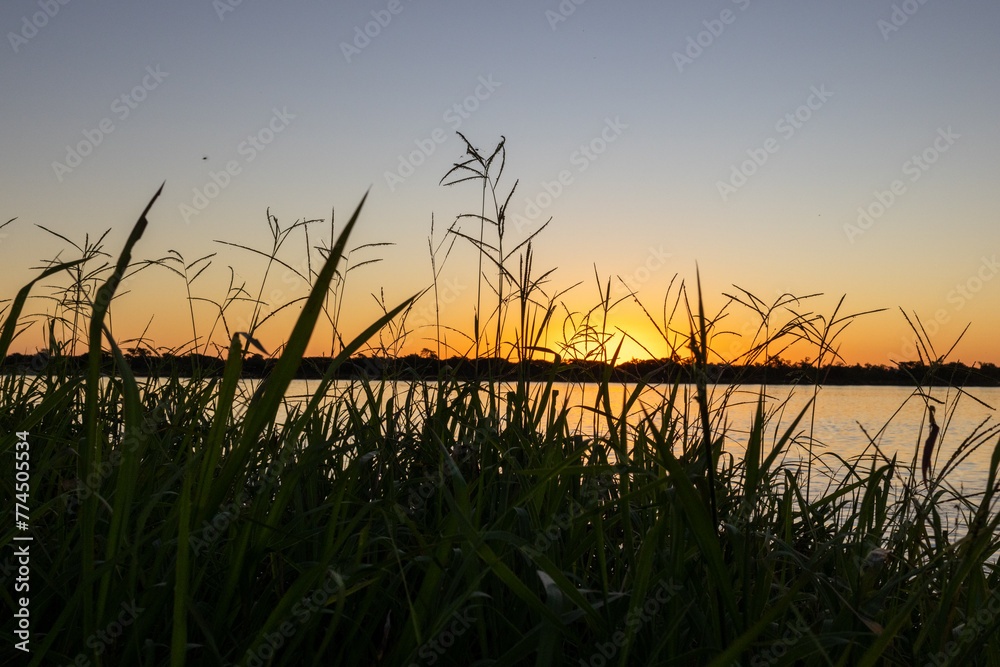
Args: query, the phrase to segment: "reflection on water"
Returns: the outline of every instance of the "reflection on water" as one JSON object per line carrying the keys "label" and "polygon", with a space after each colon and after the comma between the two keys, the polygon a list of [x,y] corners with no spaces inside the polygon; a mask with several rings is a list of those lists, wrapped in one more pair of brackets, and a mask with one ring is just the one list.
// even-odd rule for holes
{"label": "reflection on water", "polygon": [[[829,386],[817,388],[806,386],[768,386],[765,405],[769,417],[766,444],[775,444],[815,393],[816,400],[794,431],[794,443],[787,459],[806,461],[809,445],[835,473],[840,467],[832,452],[848,460],[873,453],[872,441],[886,458],[896,456],[899,466],[908,467],[916,461],[919,476],[919,450],[927,436],[925,399],[906,387],[878,386]],[[933,388],[925,391],[936,408],[940,429],[933,470],[940,471],[963,442],[973,434],[997,424],[995,406],[1000,405],[1000,388],[972,388],[963,396],[953,388]],[[762,387],[748,384],[733,391],[727,386],[710,386],[713,428],[725,428],[727,446],[736,453],[745,445]],[[558,404],[568,406],[571,427],[587,438],[606,435],[607,421],[592,409],[598,404],[598,385],[557,383]],[[948,474],[947,481],[953,488],[967,492],[980,490],[985,480],[993,447],[998,439],[995,433],[985,445],[972,452]],[[629,413],[628,423],[633,427],[649,414],[658,425],[671,386],[656,385],[645,388]],[[619,414],[636,385],[613,384],[610,388],[611,411]],[[318,381],[299,380],[293,382],[288,393],[290,405],[306,401]],[[694,386],[680,386],[674,412],[689,409],[688,419],[693,422],[696,415],[690,409]],[[350,391],[361,404],[365,399],[358,383],[339,382],[329,400],[334,400],[338,392]],[[386,386],[383,400],[406,393],[411,385],[397,381]],[[251,392],[257,381],[247,381],[247,387]]]}
{"label": "reflection on water", "polygon": [[[921,451],[928,433],[926,404],[935,404],[940,429],[933,464],[934,476],[948,468],[943,485],[976,503],[986,484],[991,456],[1000,435],[995,406],[1000,405],[1000,388],[971,388],[967,394],[952,388],[934,388],[917,395],[912,388],[885,386],[829,386],[818,388],[804,386],[767,386],[765,401],[767,420],[764,455],[781,438],[815,394],[815,400],[793,431],[792,444],[783,457],[785,463],[804,472],[810,458],[814,463],[808,478],[811,499],[823,497],[829,484],[843,480],[847,471],[841,461],[854,461],[864,456],[862,470],[869,470],[877,450],[878,464],[896,457],[898,479],[920,478]],[[724,431],[727,450],[739,459],[747,441],[762,388],[756,384],[734,388],[718,385],[709,387],[713,431]],[[609,431],[596,384],[558,383],[552,387],[558,392],[557,405],[568,409],[570,429],[586,438],[603,439]],[[656,385],[644,388],[630,409],[626,422],[633,429],[647,418],[659,427],[672,386]],[[432,382],[415,386],[404,382],[385,383],[380,399],[399,406],[413,388],[418,404],[434,405],[436,387]],[[694,404],[695,387],[681,384],[673,409],[694,435],[701,432]],[[953,540],[965,533],[963,517],[966,512],[946,494],[936,507],[950,526]],[[333,403],[350,393],[354,406],[363,407],[367,399],[360,382],[337,382],[325,400]],[[306,403],[319,381],[298,380],[289,387],[285,409]],[[610,385],[610,411],[619,416],[636,385]],[[254,380],[244,384],[248,397],[260,381]],[[372,384],[376,397],[380,386]],[[982,446],[968,448],[969,441]],[[533,393],[541,388],[534,384]]]}

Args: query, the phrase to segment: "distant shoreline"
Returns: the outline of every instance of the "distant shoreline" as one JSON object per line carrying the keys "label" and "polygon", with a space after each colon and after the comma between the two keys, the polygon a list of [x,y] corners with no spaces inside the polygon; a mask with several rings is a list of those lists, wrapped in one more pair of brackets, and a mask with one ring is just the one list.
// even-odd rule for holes
{"label": "distant shoreline", "polygon": [[[792,364],[780,362],[764,366],[736,366],[708,364],[706,380],[711,384],[765,384],[780,385],[803,384],[877,386],[947,386],[1000,387],[1000,367],[991,363],[977,363],[970,366],[957,361],[940,365],[931,372],[931,366],[917,362],[903,362],[897,367],[867,365],[831,366],[818,370],[802,363]],[[555,369],[552,362],[537,360],[521,363],[492,359],[479,359],[478,364],[479,378],[510,381],[523,377],[531,381],[601,382],[606,375],[613,382],[633,382],[642,380],[652,383],[694,382],[694,369],[691,364],[680,361],[660,360],[628,361],[613,367],[602,362],[584,361],[561,362]],[[353,357],[343,362],[333,375],[337,379],[435,380],[442,376],[471,381],[477,378],[476,360],[458,357],[442,360],[414,355],[396,358]],[[129,355],[126,360],[135,376],[222,377],[224,360],[204,355],[166,356]],[[43,355],[10,354],[0,364],[0,374],[44,374],[51,360]],[[252,355],[244,359],[241,378],[260,379],[268,375],[277,360]],[[296,379],[321,379],[333,360],[328,357],[309,357],[302,360]],[[86,354],[62,359],[72,371],[83,373],[86,367]],[[102,374],[112,374],[115,366],[112,356],[105,354],[102,359]]]}

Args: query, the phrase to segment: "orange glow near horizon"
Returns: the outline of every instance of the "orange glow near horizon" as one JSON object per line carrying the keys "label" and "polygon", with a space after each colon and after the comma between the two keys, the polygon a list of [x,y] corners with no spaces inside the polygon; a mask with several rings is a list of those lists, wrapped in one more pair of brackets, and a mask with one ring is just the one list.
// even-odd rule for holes
{"label": "orange glow near horizon", "polygon": [[[824,364],[853,364],[892,365],[896,361],[918,360],[914,336],[900,329],[898,342],[893,346],[874,344],[846,336],[839,348],[840,360],[828,353],[824,358]],[[630,324],[622,327],[630,336],[626,336],[619,330],[614,331],[606,347],[607,362],[621,343],[617,363],[634,360],[669,359],[669,349],[652,325],[645,327]],[[189,321],[187,331],[182,327],[159,328],[153,324],[144,347],[150,347],[159,353],[179,350],[183,345],[185,353],[192,351]],[[40,326],[35,326],[17,338],[11,346],[11,353],[34,354],[48,347]],[[998,363],[985,346],[959,345],[947,361],[960,361],[969,365],[976,363]],[[117,343],[126,351],[136,346],[136,339],[145,327],[146,321],[127,322],[123,317],[113,328]],[[817,346],[797,343],[784,350],[781,345],[772,345],[770,352],[791,363],[816,359]],[[278,332],[289,333],[294,322],[291,318],[284,322],[275,318],[270,334],[258,337],[271,356],[280,351],[283,337]],[[720,338],[712,344],[723,353],[710,356],[711,363],[742,361],[736,357],[746,349],[739,343],[726,344],[734,338]],[[318,331],[307,348],[306,356],[330,356],[330,334],[328,326],[325,331]],[[203,343],[198,346],[199,353],[224,357],[227,344],[220,325],[218,333],[207,346]],[[426,350],[434,351],[434,345],[425,340],[413,340],[398,348],[400,356],[422,353]],[[590,359],[605,360],[593,346],[587,349],[579,348],[576,358],[586,358],[586,352],[590,352]],[[557,352],[562,351],[564,359],[573,358],[557,344],[550,342],[546,347]],[[77,342],[76,354],[85,353],[86,343],[82,340]],[[682,359],[691,355],[686,347],[678,347],[677,352]],[[536,351],[536,358],[551,360],[551,355]],[[452,350],[451,354],[443,352],[442,357],[460,356]],[[936,345],[934,352],[942,354],[949,348],[939,349]],[[505,356],[510,346],[503,345]],[[516,359],[516,352],[509,357]],[[738,354],[726,354],[735,350]],[[764,361],[761,356],[756,363]]]}
{"label": "orange glow near horizon", "polygon": [[[115,300],[110,312],[111,330],[122,349],[134,348],[139,337],[145,335],[145,345],[159,352],[182,349],[190,353],[195,333],[183,288],[176,290],[145,280],[128,286],[131,292]],[[562,344],[564,335],[572,336],[572,326],[564,321],[566,310],[560,308],[541,344],[567,358],[586,358],[609,361],[620,344],[617,362],[670,358],[672,349],[659,330],[664,323],[653,324],[647,314],[626,299],[611,310],[606,323],[601,323],[599,314],[593,317],[590,325],[607,332],[603,353],[592,337],[579,337],[572,351]],[[900,312],[888,311],[858,318],[833,341],[842,359],[827,353],[822,360],[824,365],[833,363],[890,365],[894,362],[919,359],[912,332]],[[719,325],[717,334],[711,342],[711,362],[746,362],[744,355],[756,332],[755,321],[734,309]],[[200,340],[197,351],[211,355],[222,354],[230,342],[215,306],[198,300],[194,306],[195,329]],[[431,325],[415,326],[412,317],[407,328],[412,330],[401,344],[387,329],[363,353],[384,348],[401,356],[437,350]],[[998,363],[987,323],[970,328],[946,360],[972,364],[978,362]],[[442,357],[458,356],[473,348],[469,339],[457,333],[471,328],[471,305],[459,301],[442,321],[450,348],[442,346]],[[294,326],[301,304],[293,304],[275,315],[256,331],[257,337],[270,354],[278,353]],[[924,356],[943,355],[954,345],[966,323],[956,318],[929,318],[920,318],[934,351]],[[374,303],[359,300],[351,303],[339,328],[346,343],[382,314]],[[791,363],[818,358],[818,345],[801,341],[786,348],[780,340],[767,349]],[[33,326],[15,340],[10,352],[33,354],[48,345],[39,318]],[[331,324],[321,315],[305,356],[331,356]],[[231,332],[249,329],[250,307],[226,312]],[[668,335],[675,351],[682,358],[689,356],[684,335],[673,331]],[[503,348],[504,356],[514,359],[512,330],[508,327]],[[686,314],[675,313],[674,329],[685,332],[688,326]],[[585,307],[568,303],[578,329]],[[492,350],[494,331],[490,322],[486,338]],[[68,339],[68,329],[57,327],[57,338]],[[165,295],[155,301],[147,297],[150,291]],[[85,343],[77,342],[76,354],[84,352]],[[539,352],[536,357],[550,360],[551,356]],[[262,318],[272,311],[265,308]]]}
{"label": "orange glow near horizon", "polygon": [[[797,315],[810,318],[809,340],[785,349],[781,340],[766,350],[788,361],[881,365],[920,359],[1000,364],[1000,225],[992,184],[1000,142],[1000,87],[991,85],[1000,56],[1000,2],[970,3],[959,12],[934,3],[892,35],[875,28],[892,3],[804,3],[793,12],[775,4],[735,0],[747,13],[693,63],[675,58],[718,12],[699,3],[646,3],[640,22],[619,3],[592,3],[555,28],[535,5],[484,4],[473,12],[436,5],[406,13],[363,51],[346,55],[340,47],[373,18],[361,3],[256,3],[219,22],[202,3],[131,3],[107,31],[107,11],[80,8],[73,21],[54,20],[18,57],[0,60],[6,89],[0,205],[0,325],[18,291],[54,262],[88,262],[34,283],[11,352],[32,353],[45,346],[44,321],[82,298],[66,285],[82,280],[90,299],[111,272],[144,209],[147,221],[107,320],[120,347],[223,353],[234,331],[251,330],[269,354],[280,354],[316,276],[340,238],[345,244],[307,355],[328,357],[399,303],[420,294],[408,317],[375,336],[363,353],[475,355],[469,336],[479,318],[483,357],[498,347],[510,359],[517,321],[516,282],[543,306],[556,301],[544,344],[559,352],[567,314],[578,314],[565,358],[608,358],[621,343],[618,360],[669,357],[690,328],[687,303],[716,318],[711,362],[742,362],[763,316],[772,335]],[[832,344],[841,357],[822,355],[823,330],[864,311]],[[85,346],[87,307],[74,318],[77,354]],[[17,6],[51,2],[0,4],[11,27],[23,21]],[[673,306],[677,341],[656,330]],[[607,304],[608,322],[578,320]],[[497,299],[507,301],[502,333],[496,332]],[[461,57],[427,44],[455,44]]]}

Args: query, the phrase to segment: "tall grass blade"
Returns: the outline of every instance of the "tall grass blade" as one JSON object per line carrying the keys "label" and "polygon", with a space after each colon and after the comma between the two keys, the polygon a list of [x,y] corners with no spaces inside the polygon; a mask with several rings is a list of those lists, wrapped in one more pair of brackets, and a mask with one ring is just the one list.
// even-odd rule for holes
{"label": "tall grass blade", "polygon": [[[104,319],[115,293],[130,263],[132,250],[144,232],[148,222],[146,216],[164,188],[162,184],[143,211],[128,237],[112,274],[96,293],[89,328],[89,337],[84,423],[85,440],[79,450],[78,479],[86,480],[94,465],[103,461],[103,437],[100,432],[98,420],[98,398],[102,349],[101,343],[104,327]],[[82,567],[83,607],[88,610],[93,609],[94,540],[98,496],[91,493],[84,501],[81,509]],[[86,637],[94,632],[94,616],[86,614],[83,620],[83,627]]]}

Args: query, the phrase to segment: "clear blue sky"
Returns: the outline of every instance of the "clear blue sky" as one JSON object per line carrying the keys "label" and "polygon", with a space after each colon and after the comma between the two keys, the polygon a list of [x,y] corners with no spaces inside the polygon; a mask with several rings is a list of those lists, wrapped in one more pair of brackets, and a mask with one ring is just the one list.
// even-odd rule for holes
{"label": "clear blue sky", "polygon": [[[66,246],[35,226],[43,225],[78,242],[112,227],[105,249],[116,256],[134,219],[161,182],[167,182],[137,254],[154,259],[174,248],[190,260],[217,250],[216,262],[195,285],[196,296],[222,297],[231,267],[255,289],[264,265],[259,258],[213,242],[218,239],[267,248],[266,209],[286,225],[304,217],[345,220],[367,189],[372,189],[352,244],[387,241],[397,245],[359,252],[353,259],[383,258],[350,274],[343,318],[347,329],[357,331],[377,313],[372,291],[395,303],[430,283],[427,237],[433,212],[438,235],[459,213],[479,210],[479,186],[440,187],[437,182],[465,150],[455,128],[485,151],[505,135],[509,155],[501,190],[520,180],[509,210],[508,244],[517,242],[549,215],[554,220],[537,241],[538,269],[556,268],[552,289],[585,281],[563,299],[571,312],[595,305],[594,274],[626,278],[652,313],[660,313],[667,284],[676,272],[691,284],[698,264],[711,311],[736,284],[772,301],[782,292],[826,294],[811,307],[828,313],[845,293],[845,313],[889,307],[846,330],[842,350],[849,361],[881,363],[905,358],[906,325],[897,308],[919,315],[942,353],[969,321],[973,325],[952,359],[999,362],[1000,210],[996,195],[1000,97],[1000,5],[986,0],[764,3],[757,0],[702,2],[422,2],[410,0],[343,3],[207,0],[161,3],[7,0],[0,8],[0,79],[4,92],[0,115],[0,219],[19,218],[0,232],[1,295],[9,299],[43,259]],[[151,269],[115,311],[116,336],[137,337],[151,316],[156,342],[174,346],[191,337],[181,279]],[[471,331],[475,268],[473,248],[459,243],[441,273],[458,294],[441,312],[451,325]],[[648,337],[637,309],[623,303],[613,324]],[[260,332],[269,346],[279,345],[289,323],[277,320]],[[301,264],[303,241],[296,236],[281,256],[292,265]],[[276,306],[293,292],[272,276]],[[745,312],[735,307],[730,328],[742,330]]]}

